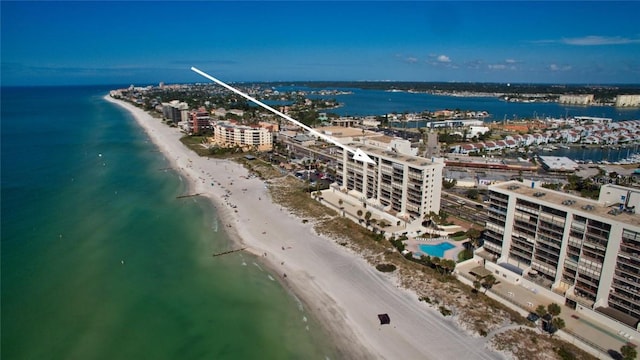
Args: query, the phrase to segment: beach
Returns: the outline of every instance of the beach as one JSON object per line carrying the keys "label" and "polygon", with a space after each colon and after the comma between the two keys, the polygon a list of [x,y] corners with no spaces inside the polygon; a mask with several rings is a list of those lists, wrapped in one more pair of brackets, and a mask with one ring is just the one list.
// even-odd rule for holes
{"label": "beach", "polygon": [[[345,358],[426,359],[466,358],[483,359],[500,359],[504,356],[487,348],[487,338],[473,337],[457,327],[453,319],[443,317],[438,311],[419,301],[415,293],[399,287],[393,275],[380,273],[358,255],[337,244],[335,240],[317,235],[311,225],[292,215],[285,209],[269,200],[268,182],[252,176],[241,165],[234,162],[200,157],[178,141],[182,135],[178,129],[167,126],[141,109],[122,101],[112,99],[108,95],[104,98],[128,110],[154,143],[189,184],[189,193],[207,197],[214,203],[220,218],[220,223],[234,241],[233,248],[244,248],[257,257],[322,323]],[[377,314],[389,314],[391,324],[381,326]]]}

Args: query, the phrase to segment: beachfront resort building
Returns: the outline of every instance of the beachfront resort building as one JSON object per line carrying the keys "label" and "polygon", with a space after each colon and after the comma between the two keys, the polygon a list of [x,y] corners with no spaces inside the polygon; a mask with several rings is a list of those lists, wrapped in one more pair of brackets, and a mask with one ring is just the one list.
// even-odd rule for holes
{"label": "beachfront resort building", "polygon": [[197,134],[203,131],[207,131],[213,128],[210,115],[208,111],[203,107],[200,108],[189,113],[190,120],[188,124],[193,134]]}
{"label": "beachfront resort building", "polygon": [[273,134],[277,129],[277,125],[265,122],[261,122],[256,125],[240,125],[233,121],[219,121],[213,127],[214,136],[213,139],[213,144],[223,147],[238,147],[249,150],[266,151],[272,150],[273,146]]}
{"label": "beachfront resort building", "polygon": [[188,121],[189,117],[189,108],[187,103],[174,100],[167,103],[162,103],[162,111],[164,119],[168,120],[175,124],[184,121]]}
{"label": "beachfront resort building", "polygon": [[338,150],[338,158],[342,160],[338,162],[336,174],[336,181],[341,191],[345,192],[367,205],[409,222],[418,221],[422,222],[430,212],[438,213],[440,209],[440,197],[442,186],[443,159],[437,158],[428,159],[364,144],[347,144],[347,146],[361,148],[376,164],[374,165],[354,160],[352,154],[342,149]]}
{"label": "beachfront resort building", "polygon": [[640,190],[607,184],[602,186],[597,201],[543,188],[533,182],[510,181],[489,187],[489,207],[483,246],[475,251],[476,258],[484,259],[485,267],[494,273],[497,279],[522,286],[591,316],[606,324],[618,327],[622,324],[637,330],[640,322],[640,214],[635,213],[640,209]]}
{"label": "beachfront resort building", "polygon": [[353,154],[339,147],[332,147],[329,152],[336,164],[335,188],[369,207],[388,214],[392,217],[409,222],[417,221],[421,223],[430,212],[439,213],[444,159],[440,158],[425,158],[417,156],[417,148],[412,147],[410,141],[358,128],[334,126],[316,128],[315,130],[352,149],[360,148],[376,163],[374,165],[354,160]]}

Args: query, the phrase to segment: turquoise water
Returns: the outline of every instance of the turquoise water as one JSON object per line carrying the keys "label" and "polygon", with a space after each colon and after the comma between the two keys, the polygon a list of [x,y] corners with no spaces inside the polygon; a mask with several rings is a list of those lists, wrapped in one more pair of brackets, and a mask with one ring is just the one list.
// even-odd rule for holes
{"label": "turquoise water", "polygon": [[420,251],[431,256],[435,256],[440,258],[444,258],[444,253],[448,250],[455,248],[455,245],[448,242],[444,242],[434,245],[419,244]]}
{"label": "turquoise water", "polygon": [[63,88],[2,88],[2,103],[1,272],[2,308],[1,351],[3,359],[230,359],[335,358],[336,350],[326,334],[295,298],[261,267],[256,258],[243,253],[213,258],[212,253],[234,247],[226,235],[218,229],[215,207],[200,198],[175,199],[187,191],[178,173],[162,170],[169,164],[126,112],[102,99],[109,89],[94,87],[68,87]]}

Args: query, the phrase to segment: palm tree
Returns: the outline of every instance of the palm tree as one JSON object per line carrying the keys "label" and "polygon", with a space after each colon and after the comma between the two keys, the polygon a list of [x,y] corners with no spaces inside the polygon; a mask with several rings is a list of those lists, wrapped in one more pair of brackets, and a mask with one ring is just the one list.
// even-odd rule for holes
{"label": "palm tree", "polygon": [[563,319],[559,317],[556,317],[551,320],[551,324],[554,330],[551,335],[552,335],[559,330],[562,330],[565,326],[566,325]]}
{"label": "palm tree", "polygon": [[479,244],[479,240],[481,235],[481,231],[473,227],[468,230],[466,234],[469,239],[472,246],[474,250],[476,249]]}
{"label": "palm tree", "polygon": [[366,221],[366,222],[367,227],[370,223],[370,219],[372,215],[370,211],[367,211],[364,216]]}
{"label": "palm tree", "polygon": [[552,303],[547,306],[547,312],[554,317],[559,315],[561,312],[561,307],[556,303]]}
{"label": "palm tree", "polygon": [[539,305],[535,310],[534,312],[540,317],[542,318],[543,317],[547,314],[547,308],[544,307],[544,305]]}
{"label": "palm tree", "polygon": [[451,274],[451,272],[455,269],[456,265],[455,261],[450,259],[445,259],[440,263],[443,263],[446,271],[447,273]]}
{"label": "palm tree", "polygon": [[433,264],[437,271],[439,270],[440,266],[440,261],[441,259],[435,256],[431,258],[431,263]]}
{"label": "palm tree", "polygon": [[474,279],[473,285],[476,295],[478,294],[479,290],[480,289],[482,285],[480,281],[476,279],[475,281]]}
{"label": "palm tree", "polygon": [[485,293],[497,282],[496,278],[492,275],[491,274],[484,277],[482,286],[483,285],[485,288]]}
{"label": "palm tree", "polygon": [[620,348],[620,352],[622,356],[623,360],[633,360],[637,357],[637,353],[638,353],[634,345],[626,344]]}
{"label": "palm tree", "polygon": [[448,218],[449,214],[443,210],[440,210],[439,215],[440,223],[444,225],[445,224],[447,223]]}

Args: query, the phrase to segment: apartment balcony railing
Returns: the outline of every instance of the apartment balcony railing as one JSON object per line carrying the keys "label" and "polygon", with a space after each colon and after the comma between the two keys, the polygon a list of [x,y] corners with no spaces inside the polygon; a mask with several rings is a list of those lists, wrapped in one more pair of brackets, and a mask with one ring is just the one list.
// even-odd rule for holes
{"label": "apartment balcony railing", "polygon": [[615,273],[620,275],[621,276],[628,276],[634,278],[640,283],[640,274],[637,270],[632,267],[627,266],[623,264],[618,263],[615,269]]}
{"label": "apartment balcony railing", "polygon": [[611,293],[608,300],[610,306],[614,307],[621,311],[629,314],[633,316],[640,317],[640,304],[636,304],[635,302],[631,302],[622,297],[618,297],[616,293]]}
{"label": "apartment balcony railing", "polygon": [[590,300],[595,301],[597,293],[597,288],[595,289],[591,288],[588,286],[582,283],[580,279],[577,279],[575,285],[575,289],[580,291],[580,294]]}
{"label": "apartment balcony railing", "polygon": [[621,300],[627,301],[629,303],[637,306],[640,307],[640,295],[636,292],[632,292],[631,290],[624,288],[614,287],[613,290],[615,290],[610,293],[610,296],[614,296]]}
{"label": "apartment balcony railing", "polygon": [[577,271],[578,267],[577,263],[573,262],[574,261],[569,261],[565,260],[564,267],[571,270],[576,271]]}
{"label": "apartment balcony railing", "polygon": [[488,250],[492,250],[497,253],[500,254],[502,245],[501,243],[494,243],[489,241],[485,241],[484,244],[484,248]]}
{"label": "apartment balcony railing", "polygon": [[634,243],[626,241],[623,240],[621,244],[622,250],[623,248],[625,252],[630,253],[640,253],[640,244],[634,242]]}
{"label": "apartment balcony railing", "polygon": [[532,257],[532,253],[528,253],[519,249],[512,247],[509,252],[511,256],[512,255],[516,255],[524,259],[526,259],[530,262]]}
{"label": "apartment balcony railing", "polygon": [[529,243],[525,241],[513,239],[511,243],[513,247],[514,246],[523,251],[533,253],[534,249],[534,247]]}

